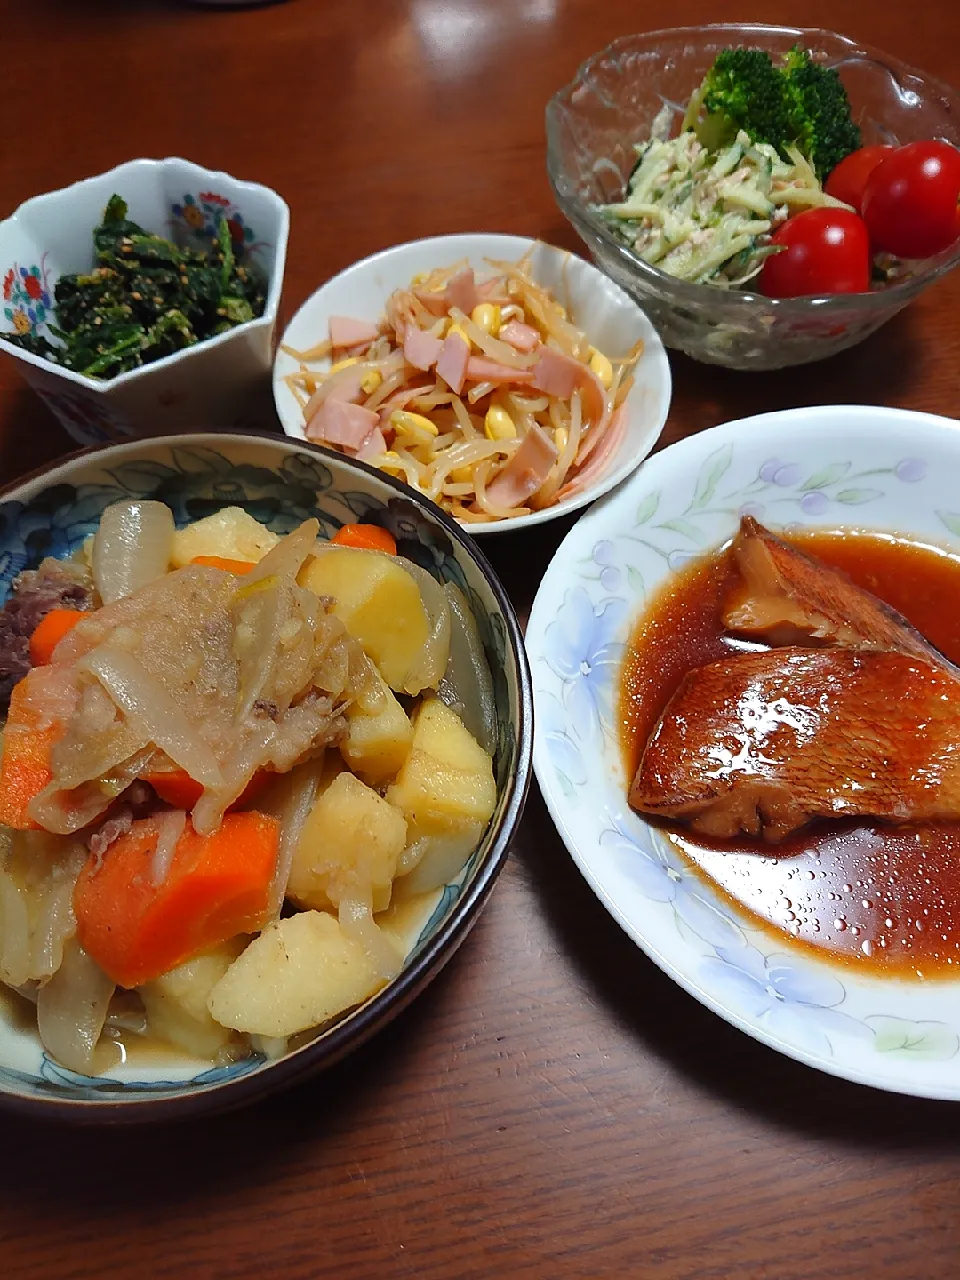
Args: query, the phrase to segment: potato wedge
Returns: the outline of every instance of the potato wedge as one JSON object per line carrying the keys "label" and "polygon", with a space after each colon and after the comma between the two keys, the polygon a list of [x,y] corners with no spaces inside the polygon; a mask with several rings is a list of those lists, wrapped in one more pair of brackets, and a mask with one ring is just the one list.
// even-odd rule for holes
{"label": "potato wedge", "polygon": [[173,542],[172,565],[180,568],[199,556],[210,556],[257,563],[280,541],[279,537],[260,523],[240,507],[226,507],[175,532]]}
{"label": "potato wedge", "polygon": [[340,752],[346,764],[368,784],[375,787],[396,776],[410,751],[413,739],[413,725],[378,671],[375,685],[347,711],[347,735],[340,744]]}
{"label": "potato wedge", "polygon": [[387,792],[387,799],[399,808],[422,835],[454,833],[467,824],[488,822],[496,806],[496,791],[491,758],[468,732],[459,717],[438,698],[423,701],[416,715],[412,748],[394,783]]}
{"label": "potato wedge", "polygon": [[325,912],[305,911],[272,924],[252,942],[213,988],[208,999],[208,1011],[218,1023],[236,1030],[271,1037],[287,1037],[315,1027],[373,995],[383,984],[362,946],[343,934],[337,919]]}
{"label": "potato wedge", "polygon": [[429,637],[429,622],[417,583],[395,559],[387,555],[342,547],[329,547],[323,549],[305,565],[299,576],[299,583],[319,595],[334,598],[333,611],[376,664],[390,689],[418,694],[422,688],[410,676]]}
{"label": "potato wedge", "polygon": [[232,1039],[230,1031],[213,1020],[206,1006],[210,993],[244,949],[244,939],[233,939],[214,950],[196,957],[137,989],[148,1017],[151,1033],[198,1057],[213,1057]]}
{"label": "potato wedge", "polygon": [[306,822],[295,854],[287,887],[287,897],[298,905],[315,908],[338,907],[343,898],[371,899],[379,910],[387,906],[398,858],[407,841],[406,822],[399,810],[347,770],[335,778],[319,796]]}

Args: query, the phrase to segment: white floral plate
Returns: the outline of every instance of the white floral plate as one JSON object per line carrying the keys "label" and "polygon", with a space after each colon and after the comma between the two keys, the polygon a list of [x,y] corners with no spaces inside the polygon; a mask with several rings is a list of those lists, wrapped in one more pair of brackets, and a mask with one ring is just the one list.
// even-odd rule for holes
{"label": "white floral plate", "polygon": [[652,591],[690,558],[722,544],[735,532],[741,513],[751,512],[774,529],[847,527],[900,532],[960,553],[960,422],[888,408],[841,406],[790,410],[729,423],[680,442],[648,460],[636,474],[587,513],[563,541],[540,586],[525,637],[533,675],[536,719],[534,765],[543,795],[563,840],[599,899],[638,945],[690,994],[753,1037],[799,1060],[851,1080],[894,1091],[945,1099],[960,1099],[960,981],[907,981],[859,973],[791,948],[789,940],[760,928],[688,869],[667,839],[626,806],[627,783],[614,721],[623,644]]}

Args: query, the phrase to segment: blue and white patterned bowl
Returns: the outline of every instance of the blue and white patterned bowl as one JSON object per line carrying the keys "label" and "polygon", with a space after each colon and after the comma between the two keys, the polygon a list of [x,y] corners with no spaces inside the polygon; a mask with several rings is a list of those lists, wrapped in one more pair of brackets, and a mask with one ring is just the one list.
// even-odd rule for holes
{"label": "blue and white patterned bowl", "polygon": [[960,982],[888,980],[815,958],[755,924],[688,868],[664,835],[631,810],[615,717],[624,642],[652,593],[689,560],[728,541],[747,512],[776,529],[853,528],[900,533],[960,554],[960,422],[896,409],[846,406],[789,410],[729,423],[685,440],[648,460],[633,478],[589,511],[564,540],[542,581],[526,634],[536,709],[534,767],[549,810],[570,852],[601,901],[638,945],[689,993],[747,1033],[797,1059],[842,1077],[890,1090],[944,1099],[960,1099]]}
{"label": "blue and white patterned bowl", "polygon": [[496,811],[481,844],[456,882],[439,891],[400,976],[357,1010],[336,1021],[302,1047],[273,1062],[256,1056],[224,1067],[166,1057],[162,1067],[123,1065],[106,1077],[82,1077],[66,1070],[44,1054],[34,1031],[25,1029],[0,1001],[0,1102],[80,1121],[112,1123],[162,1119],[239,1105],[342,1058],[407,1005],[447,961],[469,930],[501,870],[525,800],[531,767],[532,719],[529,673],[515,612],[487,562],[471,540],[433,505],[419,501],[410,489],[378,471],[304,443],[266,435],[203,434],[141,441],[79,454],[5,490],[0,501],[0,600],[4,599],[14,576],[49,555],[61,557],[72,553],[95,528],[106,505],[130,496],[166,502],[180,526],[228,505],[241,506],[277,533],[287,533],[308,517],[318,517],[325,535],[332,536],[343,523],[368,520],[391,530],[401,552],[440,580],[456,583],[469,600],[493,674],[498,729],[495,771],[498,796]]}

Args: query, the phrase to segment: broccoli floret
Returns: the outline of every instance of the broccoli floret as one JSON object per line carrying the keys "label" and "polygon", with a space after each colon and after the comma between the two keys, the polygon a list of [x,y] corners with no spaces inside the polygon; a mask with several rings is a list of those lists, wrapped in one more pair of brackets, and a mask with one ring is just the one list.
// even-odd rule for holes
{"label": "broccoli floret", "polygon": [[780,149],[793,140],[793,120],[795,105],[786,79],[765,51],[742,48],[721,51],[688,105],[682,128],[693,127],[700,142],[710,150],[717,150],[733,142],[739,130],[745,131],[753,141],[768,143]]}
{"label": "broccoli floret", "polygon": [[786,56],[783,71],[795,98],[794,126],[797,145],[813,166],[821,183],[843,158],[862,145],[861,131],[852,118],[848,96],[837,71],[815,63],[807,50],[797,44]]}
{"label": "broccoli floret", "polygon": [[765,51],[740,48],[721,51],[686,109],[682,129],[693,128],[700,142],[711,152],[728,146],[742,129],[753,141],[773,145],[786,160],[788,146],[796,146],[810,162],[822,182],[839,161],[861,145],[860,130],[852,120],[846,91],[836,71],[813,62],[808,51],[797,45],[778,66]]}

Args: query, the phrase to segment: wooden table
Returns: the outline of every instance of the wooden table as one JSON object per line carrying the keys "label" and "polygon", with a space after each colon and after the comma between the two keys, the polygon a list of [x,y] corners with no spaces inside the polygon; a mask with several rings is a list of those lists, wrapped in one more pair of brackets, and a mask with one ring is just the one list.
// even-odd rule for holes
{"label": "wooden table", "polygon": [[[64,1131],[4,1117],[0,1187],[0,1275],[26,1277],[602,1277],[765,1280],[935,1280],[960,1275],[960,1110],[850,1086],[773,1054],[699,1006],[648,962],[600,907],[572,864],[534,792],[506,871],[484,915],[453,963],[409,1012],[338,1070],[236,1115],[143,1132]],[[273,185],[287,197],[293,214],[285,303],[288,314],[320,282],[358,257],[418,235],[484,229],[530,234],[577,247],[552,199],[544,169],[543,105],[583,57],[630,29],[731,18],[821,24],[888,49],[949,82],[960,82],[960,8],[951,0],[908,6],[853,0],[776,0],[764,6],[683,0],[655,12],[630,0],[305,0],[245,11],[205,10],[146,0],[0,0],[4,95],[0,215],[28,197],[136,156],[180,155]],[[960,413],[960,272],[855,351],[798,372],[741,376],[674,358],[675,398],[663,445],[725,419],[799,403],[859,401]],[[4,481],[69,449],[69,442],[7,361],[0,361],[0,478]],[[521,613],[527,612],[544,566],[567,525],[493,543],[491,553]]]}

